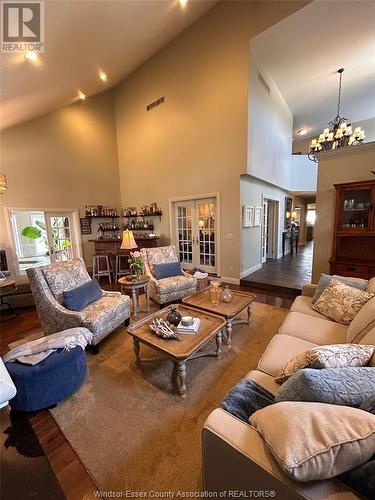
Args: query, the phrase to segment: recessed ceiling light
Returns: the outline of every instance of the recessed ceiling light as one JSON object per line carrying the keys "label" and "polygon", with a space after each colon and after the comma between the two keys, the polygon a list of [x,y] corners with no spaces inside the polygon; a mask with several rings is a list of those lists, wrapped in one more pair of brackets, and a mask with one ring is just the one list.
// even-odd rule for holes
{"label": "recessed ceiling light", "polygon": [[104,82],[106,82],[108,78],[107,74],[101,71],[99,74],[99,78]]}
{"label": "recessed ceiling light", "polygon": [[38,59],[38,53],[35,51],[29,51],[27,52],[26,53],[24,57],[26,61],[36,62]]}
{"label": "recessed ceiling light", "polygon": [[86,96],[83,92],[79,91],[78,94],[78,98],[83,101],[84,100],[86,99]]}
{"label": "recessed ceiling light", "polygon": [[298,134],[301,135],[306,135],[308,131],[308,129],[304,128],[299,130],[298,129]]}
{"label": "recessed ceiling light", "polygon": [[179,0],[179,4],[180,2],[181,7],[185,7],[188,2],[188,0]]}

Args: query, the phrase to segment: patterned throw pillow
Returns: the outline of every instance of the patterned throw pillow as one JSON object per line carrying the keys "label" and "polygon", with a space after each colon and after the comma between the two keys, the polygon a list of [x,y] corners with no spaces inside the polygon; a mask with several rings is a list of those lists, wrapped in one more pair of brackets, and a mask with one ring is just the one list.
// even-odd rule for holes
{"label": "patterned throw pillow", "polygon": [[357,367],[366,366],[370,360],[375,350],[375,345],[345,344],[334,344],[336,345],[319,346],[305,352],[301,353],[286,363],[277,376],[276,380],[279,384],[283,383],[299,370],[305,368],[316,368],[314,369],[330,368]]}
{"label": "patterned throw pillow", "polygon": [[336,322],[348,325],[353,319],[358,312],[373,296],[375,295],[369,292],[357,289],[332,279],[331,281],[313,306],[313,309]]}

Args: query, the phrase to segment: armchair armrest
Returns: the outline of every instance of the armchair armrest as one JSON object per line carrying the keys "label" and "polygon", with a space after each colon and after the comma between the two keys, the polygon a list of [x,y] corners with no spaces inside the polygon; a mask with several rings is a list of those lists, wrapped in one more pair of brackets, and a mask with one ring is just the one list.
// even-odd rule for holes
{"label": "armchair armrest", "polygon": [[312,481],[307,483],[299,483],[289,478],[281,469],[272,455],[264,441],[255,429],[248,424],[231,415],[222,409],[215,409],[207,418],[202,432],[203,472],[204,490],[221,492],[226,491],[271,491],[275,492],[274,498],[287,498],[293,500],[304,498],[319,500],[333,500],[340,497],[346,500],[359,498],[339,481],[333,480]]}
{"label": "armchair armrest", "polygon": [[304,285],[302,289],[302,295],[305,296],[313,297],[315,293],[317,286],[317,284],[306,284],[308,285]]}

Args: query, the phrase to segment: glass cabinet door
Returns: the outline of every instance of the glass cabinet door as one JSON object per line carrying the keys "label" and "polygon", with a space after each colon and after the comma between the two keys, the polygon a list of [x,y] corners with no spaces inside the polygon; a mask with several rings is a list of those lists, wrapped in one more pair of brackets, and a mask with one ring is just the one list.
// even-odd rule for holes
{"label": "glass cabinet door", "polygon": [[371,218],[372,210],[371,201],[371,189],[358,189],[354,190],[348,190],[344,191],[341,207],[341,230],[368,230],[371,225]]}

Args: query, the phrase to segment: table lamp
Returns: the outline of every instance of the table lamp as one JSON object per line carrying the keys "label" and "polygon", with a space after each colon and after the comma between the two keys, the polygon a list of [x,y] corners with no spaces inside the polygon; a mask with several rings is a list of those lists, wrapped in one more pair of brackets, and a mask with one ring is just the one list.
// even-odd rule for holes
{"label": "table lamp", "polygon": [[130,250],[138,248],[134,238],[133,232],[128,230],[124,230],[123,233],[123,237],[122,242],[120,248],[126,250]]}

